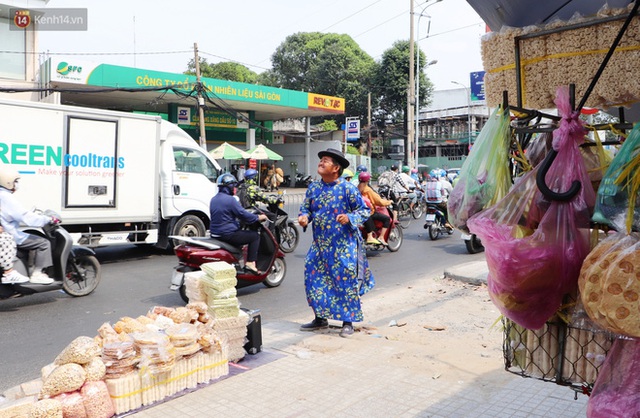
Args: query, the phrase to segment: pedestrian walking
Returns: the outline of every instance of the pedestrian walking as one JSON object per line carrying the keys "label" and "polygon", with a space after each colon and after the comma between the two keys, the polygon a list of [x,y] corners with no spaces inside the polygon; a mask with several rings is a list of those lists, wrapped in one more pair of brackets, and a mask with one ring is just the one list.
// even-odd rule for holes
{"label": "pedestrian walking", "polygon": [[328,319],[342,321],[341,337],[348,337],[354,333],[353,322],[361,322],[363,318],[360,297],[374,286],[374,279],[368,264],[365,247],[358,227],[369,217],[370,211],[357,188],[351,183],[341,177],[343,170],[349,166],[349,162],[339,150],[330,148],[317,154],[320,159],[317,171],[321,179],[310,184],[301,206],[298,221],[303,228],[312,223],[313,241],[306,257],[304,274],[305,288],[308,303],[315,313],[315,320],[301,326],[302,331],[311,331],[328,327]]}

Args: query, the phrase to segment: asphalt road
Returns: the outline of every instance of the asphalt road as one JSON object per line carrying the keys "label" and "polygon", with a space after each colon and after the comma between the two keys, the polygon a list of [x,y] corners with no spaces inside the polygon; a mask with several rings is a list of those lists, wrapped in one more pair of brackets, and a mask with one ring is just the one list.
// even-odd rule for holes
{"label": "asphalt road", "polygon": [[[134,317],[144,314],[155,305],[169,306],[184,305],[178,293],[168,290],[172,269],[177,263],[175,256],[146,248],[124,246],[116,248],[102,248],[97,251],[103,268],[102,281],[94,293],[85,297],[73,298],[60,291],[49,292],[18,299],[0,301],[0,393],[13,386],[38,377],[42,367],[52,361],[67,344],[80,335],[95,336],[99,327],[105,322],[114,323],[124,316]],[[484,259],[484,254],[468,255],[458,232],[431,242],[420,220],[415,220],[404,232],[404,243],[398,252],[369,253],[369,259],[378,290],[392,289],[405,281],[440,276],[445,268],[456,264]],[[286,256],[287,276],[281,287],[269,289],[260,284],[238,290],[238,297],[243,308],[260,309],[263,323],[292,316],[312,315],[305,298],[302,275],[305,255],[311,241],[311,230],[301,235],[300,243],[295,252]]]}

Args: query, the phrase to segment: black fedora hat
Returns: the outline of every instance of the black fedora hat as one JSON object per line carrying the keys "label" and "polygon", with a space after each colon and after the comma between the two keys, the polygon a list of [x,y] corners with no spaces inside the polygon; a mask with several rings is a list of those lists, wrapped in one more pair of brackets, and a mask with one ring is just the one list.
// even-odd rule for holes
{"label": "black fedora hat", "polygon": [[326,149],[328,150],[321,151],[317,154],[319,158],[326,156],[330,157],[336,161],[343,169],[348,167],[350,163],[349,162],[341,151],[331,148]]}

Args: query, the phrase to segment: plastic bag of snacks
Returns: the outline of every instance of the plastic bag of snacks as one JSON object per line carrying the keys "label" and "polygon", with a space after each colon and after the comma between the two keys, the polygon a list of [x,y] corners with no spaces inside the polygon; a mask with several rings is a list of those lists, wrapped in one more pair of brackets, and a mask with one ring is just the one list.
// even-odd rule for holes
{"label": "plastic bag of snacks", "polygon": [[592,221],[618,229],[619,225],[625,225],[628,232],[633,228],[640,229],[640,194],[638,190],[640,186],[640,124],[636,124],[612,161],[601,182],[597,192],[597,199]]}
{"label": "plastic bag of snacks", "polygon": [[587,418],[636,417],[640,417],[640,341],[635,340],[617,339],[613,344],[600,370],[587,405]]}
{"label": "plastic bag of snacks", "polygon": [[111,418],[115,413],[114,407],[112,402],[105,381],[92,381],[85,383],[81,390],[85,409],[87,414],[87,418]]}
{"label": "plastic bag of snacks", "polygon": [[504,315],[518,324],[530,329],[539,329],[561,306],[564,295],[576,289],[581,266],[590,249],[589,235],[590,217],[595,198],[578,146],[584,139],[584,130],[579,121],[577,112],[571,112],[567,91],[559,91],[557,103],[563,118],[559,129],[555,130],[553,146],[558,155],[547,173],[546,184],[555,192],[568,190],[574,180],[580,181],[582,186],[577,194],[568,201],[549,200],[537,188],[535,180],[539,167],[522,177],[502,200],[492,207],[473,216],[468,222],[470,230],[480,238],[484,247],[489,270],[487,281],[490,298]]}
{"label": "plastic bag of snacks", "polygon": [[80,392],[76,391],[71,393],[63,393],[54,397],[53,399],[60,401],[62,408],[62,413],[64,418],[87,418],[82,396],[81,396]]}
{"label": "plastic bag of snacks", "polygon": [[638,233],[627,234],[622,231],[608,237],[597,245],[588,255],[582,266],[578,284],[583,305],[586,312],[593,321],[604,329],[617,333],[633,337],[640,337],[640,282],[638,278],[640,274],[640,242]]}
{"label": "plastic bag of snacks", "polygon": [[62,365],[68,363],[87,364],[95,357],[100,355],[101,351],[99,345],[95,342],[93,338],[85,336],[80,336],[75,339],[58,355],[54,361],[55,365]]}
{"label": "plastic bag of snacks", "polygon": [[63,418],[62,406],[60,401],[52,399],[44,399],[35,403],[31,409],[29,414],[29,418]]}
{"label": "plastic bag of snacks", "polygon": [[73,392],[80,388],[84,383],[86,379],[86,373],[84,369],[81,365],[74,363],[68,363],[57,367],[51,372],[43,382],[41,393],[41,397],[49,397],[57,395],[64,392]]}
{"label": "plastic bag of snacks", "polygon": [[510,141],[509,114],[500,107],[494,111],[482,130],[461,169],[459,178],[448,200],[449,221],[457,228],[469,234],[467,223],[468,218],[495,203],[507,193],[511,185],[511,179],[508,164],[508,153]]}

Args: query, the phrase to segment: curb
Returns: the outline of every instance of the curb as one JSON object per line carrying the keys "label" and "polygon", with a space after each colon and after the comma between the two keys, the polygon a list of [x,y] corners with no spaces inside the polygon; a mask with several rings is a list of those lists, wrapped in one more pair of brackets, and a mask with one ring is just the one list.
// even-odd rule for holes
{"label": "curb", "polygon": [[488,267],[486,261],[478,261],[474,262],[471,262],[460,264],[444,270],[444,277],[455,280],[478,286],[487,284]]}

